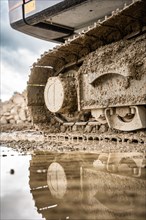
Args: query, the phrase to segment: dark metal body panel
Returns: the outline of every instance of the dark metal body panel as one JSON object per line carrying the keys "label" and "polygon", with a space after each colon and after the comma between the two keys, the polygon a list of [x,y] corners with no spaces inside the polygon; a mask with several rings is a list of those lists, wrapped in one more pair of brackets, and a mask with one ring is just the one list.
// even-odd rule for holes
{"label": "dark metal body panel", "polygon": [[122,8],[125,2],[128,3],[132,0],[68,0],[61,1],[57,0],[53,1],[45,0],[33,0],[27,1],[23,0],[23,5],[22,1],[18,0],[17,3],[20,2],[22,3],[16,8],[12,9],[14,2],[16,6],[16,4],[13,0],[9,0],[10,20],[11,26],[15,29],[38,38],[50,41],[64,42],[67,38],[75,33],[77,33],[83,29],[83,28],[87,27],[95,22],[99,19],[101,19],[105,16],[110,14],[114,10],[118,8]]}

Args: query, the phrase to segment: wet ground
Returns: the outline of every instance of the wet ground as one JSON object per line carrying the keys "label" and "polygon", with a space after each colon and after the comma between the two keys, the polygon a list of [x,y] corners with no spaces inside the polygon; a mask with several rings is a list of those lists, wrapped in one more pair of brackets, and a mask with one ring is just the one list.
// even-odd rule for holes
{"label": "wet ground", "polygon": [[37,212],[34,205],[34,202],[30,193],[29,180],[29,165],[30,167],[29,161],[31,160],[31,156],[29,155],[24,155],[11,149],[12,148],[8,148],[5,146],[1,146],[0,150],[1,170],[1,218],[2,220],[23,219],[23,220],[28,219],[41,219],[40,215]]}
{"label": "wet ground", "polygon": [[39,150],[31,152],[27,152],[19,149],[19,151],[3,145],[0,149],[1,165],[1,220],[17,219],[22,220],[28,219],[35,220],[40,220],[44,219],[48,220],[77,219],[83,220],[90,219],[103,219],[138,220],[144,220],[146,215],[146,180],[145,157],[144,153],[140,152],[112,153],[84,152],[77,151],[65,153],[64,152],[42,151]]}

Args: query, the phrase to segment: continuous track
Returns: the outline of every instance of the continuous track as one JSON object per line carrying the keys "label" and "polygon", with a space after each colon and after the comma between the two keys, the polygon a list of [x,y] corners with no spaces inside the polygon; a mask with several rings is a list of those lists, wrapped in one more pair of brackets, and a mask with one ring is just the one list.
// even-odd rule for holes
{"label": "continuous track", "polygon": [[39,130],[43,131],[49,135],[52,133],[57,133],[56,138],[63,135],[69,138],[76,136],[80,136],[80,139],[87,140],[89,136],[92,139],[98,138],[100,140],[99,136],[102,136],[102,139],[109,140],[116,139],[119,134],[121,141],[127,140],[131,143],[131,139],[138,143],[142,144],[146,143],[146,130],[127,133],[118,132],[108,128],[108,125],[93,121],[85,121],[81,119],[80,114],[74,117],[74,121],[70,120],[65,120],[58,114],[52,114],[46,107],[44,99],[44,92],[45,86],[49,77],[58,75],[71,70],[79,70],[81,67],[86,56],[101,47],[102,48],[106,45],[116,42],[120,42],[121,40],[128,41],[136,38],[141,35],[146,43],[146,1],[142,1],[134,1],[129,5],[124,5],[124,9],[118,9],[112,13],[110,17],[106,17],[102,20],[98,21],[91,27],[76,36],[74,36],[63,44],[57,47],[52,50],[41,55],[41,58],[36,61],[33,65],[28,83],[28,105],[32,116],[33,122]]}

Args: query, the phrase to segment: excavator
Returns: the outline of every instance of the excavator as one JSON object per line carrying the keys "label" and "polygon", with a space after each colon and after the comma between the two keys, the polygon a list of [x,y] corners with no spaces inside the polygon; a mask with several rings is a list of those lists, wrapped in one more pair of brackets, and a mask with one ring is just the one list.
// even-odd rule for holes
{"label": "excavator", "polygon": [[[33,63],[27,86],[27,93],[28,105],[34,126],[43,133],[47,143],[57,143],[62,153],[54,153],[48,152],[42,155],[38,154],[33,155],[30,164],[30,189],[38,212],[46,219],[131,219],[145,219],[145,184],[146,152],[145,148],[146,140],[146,0],[140,0],[23,0],[8,0],[10,23],[14,29],[37,38],[58,43],[54,49],[44,52],[37,61]],[[75,152],[63,153],[65,147],[70,151],[76,149],[81,152]],[[87,149],[91,155],[83,153]],[[70,208],[74,208],[75,212]]]}
{"label": "excavator", "polygon": [[33,122],[36,128],[47,133],[55,133],[54,137],[61,134],[71,137],[80,134],[79,139],[87,139],[87,137],[99,136],[98,141],[102,139],[116,141],[132,142],[144,146],[146,139],[146,34],[146,0],[48,0],[8,0],[10,24],[12,28],[31,36],[48,41],[58,43],[54,49],[43,53],[37,61],[33,63],[27,86],[28,105]]}

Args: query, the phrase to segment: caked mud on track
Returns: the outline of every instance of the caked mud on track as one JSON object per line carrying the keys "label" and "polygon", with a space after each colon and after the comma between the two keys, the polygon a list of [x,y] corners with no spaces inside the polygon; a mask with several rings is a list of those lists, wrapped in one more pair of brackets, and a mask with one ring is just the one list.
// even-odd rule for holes
{"label": "caked mud on track", "polygon": [[79,132],[83,134],[85,133],[91,136],[96,133],[98,137],[100,132],[104,133],[104,138],[108,138],[106,135],[108,130],[127,131],[129,132],[136,131],[134,135],[138,138],[140,134],[139,130],[145,130],[146,126],[146,96],[145,92],[146,74],[146,10],[146,1],[133,1],[132,3],[112,13],[111,16],[99,21],[80,34],[67,41],[63,44],[55,48],[51,51],[45,52],[37,62],[33,64],[28,84],[28,104],[34,123],[38,129],[47,133],[61,133],[70,134]]}
{"label": "caked mud on track", "polygon": [[31,151],[32,153],[36,150],[40,150],[45,151],[43,150],[58,152],[84,151],[92,152],[104,153],[117,152],[121,153],[126,152],[140,152],[144,153],[146,146],[146,142],[144,133],[140,132],[138,138],[136,133],[135,135],[132,134],[114,134],[106,133],[106,139],[104,134],[99,134],[97,137],[97,134],[81,134],[77,133],[71,134],[67,133],[51,134],[44,134],[34,130],[29,131],[28,129],[24,131],[2,132],[1,135],[1,144],[5,144],[26,153]]}

